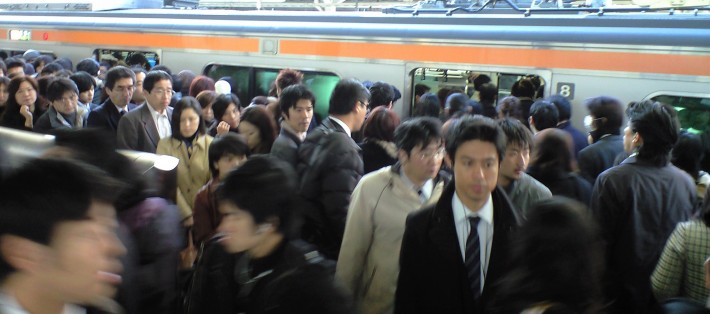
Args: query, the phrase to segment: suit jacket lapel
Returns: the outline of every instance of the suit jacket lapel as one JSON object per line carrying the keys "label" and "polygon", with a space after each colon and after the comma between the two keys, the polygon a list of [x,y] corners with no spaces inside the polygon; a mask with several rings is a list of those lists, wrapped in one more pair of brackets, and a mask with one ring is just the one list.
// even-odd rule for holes
{"label": "suit jacket lapel", "polygon": [[153,119],[147,103],[140,108],[141,112],[141,120],[144,126],[144,128],[154,146],[158,146],[157,145],[160,139],[160,136],[158,132],[157,127]]}
{"label": "suit jacket lapel", "polygon": [[452,199],[455,191],[454,184],[450,184],[445,189],[436,205],[435,209],[432,213],[432,224],[429,233],[431,239],[435,246],[439,249],[441,256],[454,265],[463,265],[463,260],[461,256],[459,245],[452,212]]}
{"label": "suit jacket lapel", "polygon": [[488,294],[496,283],[504,274],[508,269],[510,263],[509,256],[510,242],[512,233],[521,221],[516,211],[514,211],[512,205],[504,192],[499,186],[492,193],[494,209],[494,232],[488,269],[488,273],[486,277],[484,287],[481,298],[486,298]]}

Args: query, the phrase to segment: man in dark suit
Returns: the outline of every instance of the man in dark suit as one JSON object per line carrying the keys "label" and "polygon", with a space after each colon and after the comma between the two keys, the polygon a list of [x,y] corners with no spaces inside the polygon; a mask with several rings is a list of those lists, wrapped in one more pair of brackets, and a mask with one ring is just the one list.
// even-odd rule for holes
{"label": "man in dark suit", "polygon": [[624,111],[623,106],[619,100],[608,96],[600,96],[586,100],[586,105],[589,110],[589,121],[590,135],[592,144],[581,150],[578,156],[578,162],[581,175],[592,184],[594,184],[599,174],[612,167],[617,156],[624,151],[623,146],[623,141],[620,131],[624,118]]}
{"label": "man in dark suit", "polygon": [[108,71],[104,88],[104,92],[109,96],[104,103],[92,111],[88,116],[87,127],[105,129],[111,131],[113,135],[117,132],[119,121],[124,114],[136,108],[136,105],[130,103],[135,87],[135,74],[128,68],[121,66],[117,66]]}
{"label": "man in dark suit", "polygon": [[301,182],[300,192],[309,205],[305,207],[302,237],[317,246],[326,257],[337,260],[344,232],[347,213],[352,192],[363,174],[363,163],[358,145],[351,139],[351,133],[361,128],[367,112],[370,93],[360,82],[350,79],[344,79],[339,82],[334,89],[330,99],[329,116],[321,125],[309,134],[299,148],[299,163],[297,167]]}
{"label": "man in dark suit", "polygon": [[143,83],[143,92],[146,98],[146,103],[125,115],[119,122],[117,134],[117,148],[155,153],[159,140],[171,136],[172,130],[170,123],[173,109],[169,106],[173,93],[171,76],[165,72],[159,70],[157,71],[152,71],[147,74]]}
{"label": "man in dark suit", "polygon": [[400,255],[400,267],[395,304],[395,313],[485,313],[487,304],[495,294],[495,282],[509,270],[509,244],[512,232],[520,224],[520,218],[505,194],[497,185],[499,166],[505,152],[506,140],[502,129],[489,117],[463,117],[446,135],[446,151],[454,173],[454,180],[447,186],[436,205],[410,214],[407,219]]}

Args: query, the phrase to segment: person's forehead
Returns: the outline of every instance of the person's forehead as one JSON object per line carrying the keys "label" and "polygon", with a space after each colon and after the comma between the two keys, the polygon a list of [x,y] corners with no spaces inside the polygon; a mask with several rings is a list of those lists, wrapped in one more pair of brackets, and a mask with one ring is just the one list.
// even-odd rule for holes
{"label": "person's forehead", "polygon": [[117,80],[115,84],[117,86],[123,86],[121,87],[132,86],[133,84],[133,79],[129,77],[125,78],[122,78]]}
{"label": "person's forehead", "polygon": [[458,148],[456,154],[457,156],[466,157],[474,159],[478,159],[497,158],[498,154],[496,147],[493,143],[476,139],[463,142]]}
{"label": "person's forehead", "polygon": [[171,81],[166,79],[161,79],[163,80],[156,81],[154,84],[154,85],[153,89],[161,87],[165,87],[167,86],[172,87],[172,85]]}

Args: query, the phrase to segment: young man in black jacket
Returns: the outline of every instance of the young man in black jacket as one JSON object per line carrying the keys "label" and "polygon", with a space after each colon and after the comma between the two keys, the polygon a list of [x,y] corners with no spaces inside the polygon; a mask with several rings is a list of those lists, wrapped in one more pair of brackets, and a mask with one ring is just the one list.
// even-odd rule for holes
{"label": "young man in black jacket", "polygon": [[[221,254],[223,262],[205,268],[208,274],[222,271],[229,278],[221,281],[223,288],[231,288],[223,299],[215,299],[215,301],[231,303],[221,308],[231,308],[239,313],[352,313],[352,301],[334,281],[334,263],[323,259],[314,248],[303,242],[291,239],[287,232],[295,194],[294,173],[287,164],[271,156],[266,155],[254,157],[229,174],[217,192],[219,209],[223,216],[219,229],[224,236],[219,242],[228,254]],[[203,285],[192,289],[209,289],[213,286],[207,281],[202,281]],[[193,308],[192,313],[208,313],[205,309]],[[214,275],[208,275],[207,279],[215,279]],[[215,306],[203,302],[202,306]],[[211,256],[220,258],[218,253]]]}
{"label": "young man in black jacket", "polygon": [[454,179],[443,192],[437,204],[408,215],[402,243],[400,258],[400,270],[395,300],[395,313],[485,313],[487,304],[495,293],[495,282],[510,269],[510,259],[508,248],[513,230],[519,225],[520,219],[503,190],[497,186],[499,166],[505,151],[506,139],[503,131],[491,118],[477,116],[472,118],[467,116],[460,119],[446,134],[446,152],[454,173]]}

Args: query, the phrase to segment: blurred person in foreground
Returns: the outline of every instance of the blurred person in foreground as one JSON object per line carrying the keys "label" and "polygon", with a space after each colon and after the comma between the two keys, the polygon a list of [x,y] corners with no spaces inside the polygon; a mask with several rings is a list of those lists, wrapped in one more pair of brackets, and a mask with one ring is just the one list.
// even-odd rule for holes
{"label": "blurred person in foreground", "polygon": [[597,227],[584,204],[562,197],[555,197],[539,202],[531,208],[529,215],[518,231],[512,245],[512,258],[514,266],[498,284],[500,293],[496,297],[490,313],[604,313],[601,276],[603,271],[602,247]]}
{"label": "blurred person in foreground", "polygon": [[296,195],[295,174],[287,164],[271,156],[254,156],[237,169],[229,173],[218,191],[219,210],[223,217],[218,230],[226,236],[220,242],[228,253],[240,253],[232,274],[239,288],[231,295],[236,297],[238,311],[248,313],[352,313],[352,301],[333,280],[333,263],[323,259],[314,247],[298,240],[292,240],[287,232]]}
{"label": "blurred person in foreground", "polygon": [[97,169],[81,163],[50,159],[36,159],[26,164],[7,177],[0,185],[0,288],[0,313],[86,313],[84,307],[98,307],[115,314],[120,311],[110,299],[116,293],[116,287],[121,281],[122,268],[119,258],[126,250],[116,236],[117,220],[113,203],[122,186]]}

